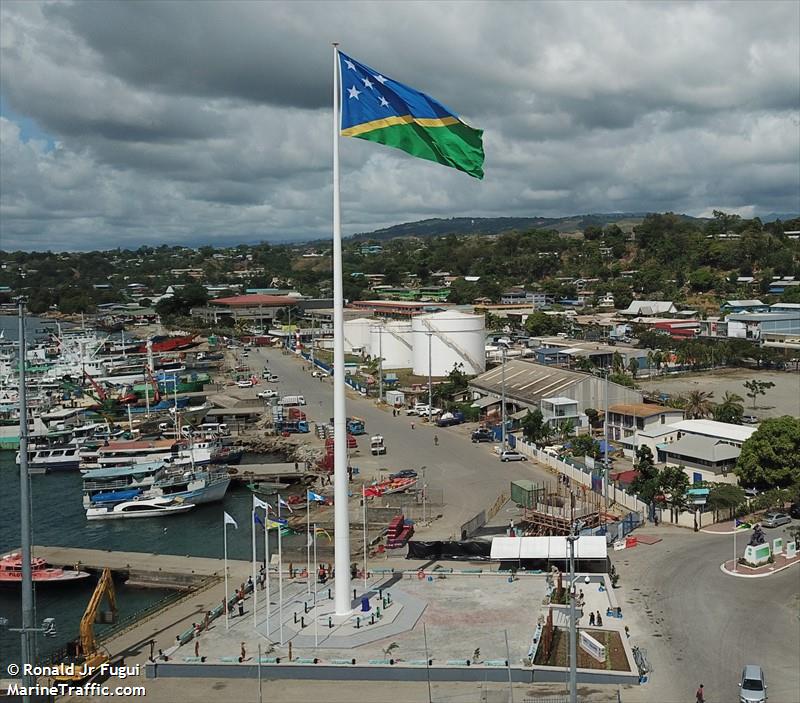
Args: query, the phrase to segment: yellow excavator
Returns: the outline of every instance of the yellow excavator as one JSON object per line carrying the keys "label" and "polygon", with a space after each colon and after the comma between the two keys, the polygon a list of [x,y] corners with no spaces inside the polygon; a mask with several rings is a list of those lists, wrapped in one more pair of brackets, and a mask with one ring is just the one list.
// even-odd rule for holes
{"label": "yellow excavator", "polygon": [[[109,656],[106,651],[101,651],[95,638],[94,631],[94,623],[110,624],[116,621],[117,611],[115,592],[111,570],[105,567],[80,622],[79,650],[77,660],[73,662],[66,663],[59,665],[60,673],[53,677],[57,682],[70,683],[79,682],[91,676],[94,671],[103,664],[109,661]],[[108,610],[104,611],[99,610],[105,597],[108,603]]]}

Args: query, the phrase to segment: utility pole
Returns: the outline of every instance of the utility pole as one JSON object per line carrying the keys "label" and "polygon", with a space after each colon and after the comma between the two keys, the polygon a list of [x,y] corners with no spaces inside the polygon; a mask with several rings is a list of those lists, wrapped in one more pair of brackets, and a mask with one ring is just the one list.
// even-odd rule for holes
{"label": "utility pole", "polygon": [[570,633],[569,646],[570,668],[569,686],[570,688],[570,703],[577,703],[577,619],[575,605],[576,596],[575,592],[575,563],[574,559],[575,549],[575,543],[578,539],[579,525],[576,521],[572,526],[571,533],[567,537],[569,548],[569,568],[570,578],[569,582],[570,616]]}
{"label": "utility pole", "polygon": [[428,416],[429,422],[432,422],[432,408],[433,410],[432,396],[432,331],[427,332],[428,340],[428,360],[429,364],[428,385],[428,394],[429,398],[428,409]]}
{"label": "utility pole", "polygon": [[506,348],[504,345],[502,348],[501,384],[501,452],[506,449],[506,403],[505,380]]}
{"label": "utility pole", "polygon": [[[22,583],[21,602],[22,608],[21,653],[20,662],[22,673],[22,685],[28,688],[35,684],[34,676],[25,673],[27,665],[33,665],[33,648],[31,638],[34,625],[33,590],[31,563],[31,520],[30,481],[28,467],[28,425],[26,379],[26,369],[25,302],[21,299],[19,303],[19,428],[20,516],[22,565]],[[27,703],[30,699],[28,694],[22,698]]]}
{"label": "utility pole", "polygon": [[[605,408],[604,431],[604,473],[603,471],[604,481],[605,512],[607,515],[608,509],[608,491],[609,469],[608,459],[609,437],[609,377],[610,371],[607,367],[605,375]],[[606,517],[604,513],[604,524],[606,521]]]}
{"label": "utility pole", "polygon": [[379,399],[379,403],[383,403],[383,369],[382,342],[383,326],[379,326],[378,330],[379,332]]}

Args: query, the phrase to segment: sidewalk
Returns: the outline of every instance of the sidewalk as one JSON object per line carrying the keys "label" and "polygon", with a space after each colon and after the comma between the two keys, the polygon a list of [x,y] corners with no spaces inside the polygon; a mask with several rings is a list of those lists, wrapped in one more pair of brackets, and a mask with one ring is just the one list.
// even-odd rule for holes
{"label": "sidewalk", "polygon": [[761,578],[770,576],[800,563],[800,552],[790,560],[783,554],[779,554],[774,557],[774,563],[770,564],[766,564],[755,568],[736,563],[735,565],[734,560],[729,560],[720,565],[720,569],[728,575],[743,578]]}

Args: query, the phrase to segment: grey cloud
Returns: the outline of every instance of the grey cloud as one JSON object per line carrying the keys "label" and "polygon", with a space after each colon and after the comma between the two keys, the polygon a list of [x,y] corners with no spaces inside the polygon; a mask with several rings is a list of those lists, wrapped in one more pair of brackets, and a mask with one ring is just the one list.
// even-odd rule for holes
{"label": "grey cloud", "polygon": [[331,185],[331,39],[340,40],[345,51],[393,77],[432,94],[485,132],[487,178],[482,182],[360,139],[341,142],[344,231],[354,232],[430,216],[550,215],[627,210],[677,210],[696,214],[721,206],[749,208],[756,212],[799,210],[800,172],[798,4],[781,2],[653,3],[157,2],[77,2],[69,3],[4,2],[0,8],[0,75],[4,99],[14,113],[35,121],[58,145],[24,141],[16,124],[1,122],[0,233],[2,248],[89,248],[110,238],[120,243],[229,241],[329,236]]}

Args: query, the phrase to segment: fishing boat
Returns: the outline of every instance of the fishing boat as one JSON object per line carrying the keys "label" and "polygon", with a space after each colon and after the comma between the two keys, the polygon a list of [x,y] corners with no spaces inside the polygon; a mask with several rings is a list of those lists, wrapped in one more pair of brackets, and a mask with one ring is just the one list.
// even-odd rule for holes
{"label": "fishing boat", "polygon": [[187,512],[195,507],[193,503],[187,503],[179,498],[150,498],[127,501],[110,506],[88,508],[86,514],[87,520],[128,519],[166,516]]}
{"label": "fishing boat", "polygon": [[[40,448],[29,448],[28,453],[28,468],[31,473],[48,473],[56,471],[78,470],[80,462],[79,448],[72,445],[62,447]],[[20,451],[16,455],[16,463],[20,463]]]}
{"label": "fishing boat", "polygon": [[[48,565],[44,559],[39,557],[31,559],[31,569],[33,582],[37,584],[46,583],[53,583],[74,582],[87,578],[91,575],[85,571],[55,568]],[[7,584],[20,584],[22,580],[22,556],[18,551],[0,557],[0,585]]]}

